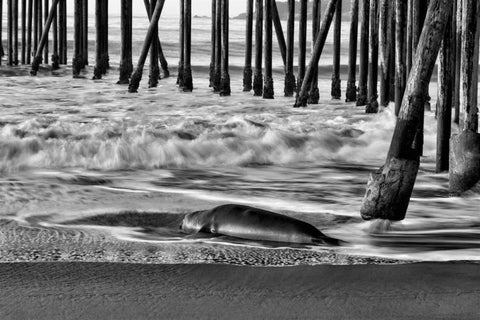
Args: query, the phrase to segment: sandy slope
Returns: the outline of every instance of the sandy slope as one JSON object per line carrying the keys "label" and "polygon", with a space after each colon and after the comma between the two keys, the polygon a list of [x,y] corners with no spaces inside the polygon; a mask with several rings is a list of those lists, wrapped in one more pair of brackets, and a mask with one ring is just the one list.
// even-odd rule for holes
{"label": "sandy slope", "polygon": [[110,263],[0,263],[0,319],[9,319],[266,319],[478,319],[480,315],[480,265],[464,263],[431,263],[385,266],[378,265],[289,267],[277,268],[249,267],[239,267],[224,265],[153,265]]}

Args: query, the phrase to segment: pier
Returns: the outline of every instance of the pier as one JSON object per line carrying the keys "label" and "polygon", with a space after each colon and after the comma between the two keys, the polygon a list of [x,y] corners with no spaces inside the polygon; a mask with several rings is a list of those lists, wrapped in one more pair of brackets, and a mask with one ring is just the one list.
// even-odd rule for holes
{"label": "pier", "polygon": [[[378,113],[385,107],[394,110],[397,121],[385,165],[371,175],[360,212],[364,219],[379,219],[401,220],[405,218],[423,152],[424,112],[430,108],[430,96],[436,97],[437,139],[436,172],[449,172],[451,194],[459,195],[477,185],[480,180],[480,137],[478,131],[478,76],[480,24],[477,17],[480,13],[480,2],[472,0],[431,0],[427,1],[397,0],[331,0],[325,1],[289,0],[281,7],[287,7],[287,18],[283,25],[278,0],[245,0],[245,51],[243,70],[243,92],[261,99],[275,99],[274,88],[283,87],[284,97],[290,97],[292,108],[303,108],[316,105],[320,99],[343,100],[354,108],[361,108],[367,113]],[[118,82],[112,84],[124,85],[132,95],[141,95],[144,88],[156,88],[161,80],[176,72],[179,94],[195,94],[195,75],[192,71],[192,4],[192,0],[178,0],[179,19],[178,24],[179,62],[174,72],[163,49],[159,26],[162,22],[162,11],[167,0],[144,0],[145,18],[149,27],[143,31],[143,45],[138,56],[132,55],[133,0],[121,0],[121,58],[118,70],[111,68],[109,61],[109,25],[108,0],[73,0],[73,8],[68,8],[66,0],[0,0],[0,77],[4,70],[28,64],[32,78],[45,70],[56,70],[65,65],[71,66],[72,76],[82,81],[100,80],[107,73],[118,72]],[[230,66],[230,2],[226,0],[211,0],[210,42],[209,83],[213,93],[227,98],[232,92]],[[321,92],[318,87],[319,65],[329,31],[334,33],[332,70],[330,92]],[[350,16],[349,38],[348,57],[348,77],[343,80],[340,70],[342,15]],[[272,62],[275,55],[282,58],[284,82],[274,82]],[[89,39],[89,8],[95,9],[95,39]],[[88,59],[89,40],[95,40],[95,61]],[[439,92],[429,92],[429,84],[435,71]],[[73,29],[67,31],[68,19],[68,9],[73,11]],[[88,78],[79,76],[90,65],[95,67]],[[148,81],[142,81],[147,65],[149,72]],[[452,126],[458,126],[459,134],[452,135]],[[312,48],[307,48],[307,38],[312,38]],[[307,25],[311,26],[311,34],[307,34]],[[342,83],[346,83],[346,91],[342,92]],[[73,50],[67,44],[73,41]],[[279,50],[273,50],[277,42]],[[73,38],[68,39],[69,31]]]}

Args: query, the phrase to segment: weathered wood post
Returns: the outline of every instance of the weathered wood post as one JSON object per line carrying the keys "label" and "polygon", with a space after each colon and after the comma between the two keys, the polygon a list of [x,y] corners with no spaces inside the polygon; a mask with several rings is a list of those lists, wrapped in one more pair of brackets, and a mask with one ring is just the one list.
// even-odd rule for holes
{"label": "weathered wood post", "polygon": [[[102,75],[106,73],[107,69],[104,52],[105,36],[105,26],[104,15],[102,11],[104,8],[103,0],[96,0],[95,7],[95,14],[96,36],[96,53],[95,57],[96,63],[93,73],[94,73],[93,79],[101,79]],[[85,52],[83,50],[82,56]]]}
{"label": "weathered wood post", "polygon": [[478,134],[478,107],[477,103],[478,89],[479,38],[480,32],[478,17],[480,13],[480,2],[472,0],[463,0],[462,21],[462,39],[461,62],[461,72],[460,103],[463,114],[463,119],[462,132],[457,135],[453,135],[450,144],[451,149],[450,153],[449,188],[451,193],[461,193],[475,186],[480,180],[480,134]]}
{"label": "weathered wood post", "polygon": [[0,65],[2,64],[1,59],[4,55],[3,42],[3,21],[3,0],[0,0]]}
{"label": "weathered wood post", "polygon": [[131,78],[128,91],[131,93],[137,92],[142,76],[143,71],[145,62],[147,56],[152,42],[154,38],[154,32],[158,27],[158,23],[165,1],[166,0],[157,0],[157,2],[149,25],[140,56],[138,61],[137,66]]}
{"label": "weathered wood post", "polygon": [[[89,65],[88,56],[88,0],[84,0],[83,3],[82,10],[83,14],[82,25],[82,55],[84,59],[84,65]],[[44,0],[47,1],[49,0]]]}
{"label": "weathered wood post", "polygon": [[122,0],[121,5],[121,57],[118,84],[128,84],[131,75],[133,71],[132,54],[132,0]]}
{"label": "weathered wood post", "polygon": [[405,89],[406,84],[407,70],[407,60],[405,55],[408,49],[404,40],[405,38],[405,29],[409,27],[405,23],[406,18],[407,8],[404,0],[395,0],[396,21],[396,25],[395,40],[396,45],[395,60],[396,69],[395,78],[395,116],[399,114]]}
{"label": "weathered wood post", "polygon": [[284,35],[280,17],[278,11],[277,5],[276,4],[276,0],[272,0],[272,18],[273,24],[275,28],[275,32],[277,37],[278,44],[280,51],[284,67],[284,71],[286,67],[286,44],[285,37]]}
{"label": "weathered wood post", "polygon": [[380,79],[379,102],[381,106],[386,107],[389,101],[388,96],[389,98],[390,78],[389,80],[390,72],[389,68],[390,60],[390,46],[392,45],[391,32],[391,28],[392,24],[391,21],[393,17],[393,12],[392,7],[395,5],[388,0],[380,0],[379,7],[379,49],[380,71]]}
{"label": "weathered wood post", "polygon": [[22,31],[21,44],[21,64],[26,64],[26,18],[27,4],[26,0],[22,0],[21,5],[21,27]]}
{"label": "weathered wood post", "polygon": [[13,64],[13,4],[12,0],[8,0],[7,3],[7,51],[8,57],[7,64],[10,66],[14,65]]}
{"label": "weathered wood post", "polygon": [[265,74],[264,81],[263,98],[268,99],[273,99],[274,97],[273,81],[272,58],[272,42],[273,38],[272,21],[272,0],[265,0],[265,15],[264,19],[265,29],[264,48],[265,52],[264,59]]}
{"label": "weathered wood post", "polygon": [[[312,47],[313,49],[314,42],[318,34],[320,28],[321,10],[321,4],[320,0],[314,0],[312,3]],[[318,104],[319,99],[318,78],[318,65],[314,65],[313,78],[308,97],[307,104]]]}
{"label": "weathered wood post", "polygon": [[[183,92],[191,92],[193,89],[193,83],[191,65],[191,13],[192,15],[191,6],[191,0],[184,0],[185,9],[184,10],[185,17],[184,18],[184,42],[185,40],[184,49],[185,51],[184,56]],[[228,7],[228,0],[224,0],[224,4]],[[226,53],[227,57],[227,65],[228,63],[228,52]],[[228,22],[228,10],[227,12],[227,24]],[[228,38],[227,40],[227,51],[228,49]],[[228,35],[228,25],[227,27],[227,37]]]}
{"label": "weathered wood post", "polygon": [[360,48],[359,69],[359,73],[358,92],[356,104],[358,106],[365,106],[367,103],[368,85],[368,64],[369,56],[368,58],[369,48],[369,40],[370,0],[363,0],[361,8],[361,15],[360,38]]}
{"label": "weathered wood post", "polygon": [[414,0],[408,0],[407,4],[407,24],[406,35],[407,39],[406,46],[406,72],[407,76],[408,76],[412,66],[413,56],[413,14]]}
{"label": "weathered wood post", "polygon": [[263,93],[263,86],[262,63],[262,59],[263,37],[263,0],[256,0],[256,5],[255,9],[256,13],[255,36],[255,62],[254,75],[253,86],[254,96],[261,96]]}
{"label": "weathered wood post", "polygon": [[313,72],[315,65],[318,65],[319,60],[324,47],[330,26],[332,22],[338,0],[330,0],[327,5],[321,24],[320,30],[316,39],[312,54],[312,58],[311,59],[303,82],[295,101],[294,107],[302,107],[306,106],[307,102],[308,90],[310,88],[313,77]]}
{"label": "weathered wood post", "polygon": [[32,30],[33,18],[33,0],[28,0],[28,6],[27,27],[27,47],[26,52],[27,50],[26,59],[26,63],[29,64],[31,63],[32,49],[32,36],[33,28]]}
{"label": "weathered wood post", "polygon": [[48,42],[48,35],[53,19],[56,14],[56,8],[60,0],[52,0],[52,4],[50,10],[46,9],[46,11],[48,14],[47,20],[38,46],[37,51],[33,60],[30,75],[36,75],[39,68],[39,66],[42,61],[42,53],[44,49]]}
{"label": "weathered wood post", "polygon": [[73,77],[77,77],[80,75],[80,71],[83,67],[83,60],[81,48],[82,36],[81,38],[82,29],[81,31],[82,21],[82,0],[75,0],[74,3],[74,55],[72,65],[72,69]]}
{"label": "weathered wood post", "polygon": [[351,0],[351,13],[349,45],[349,53],[348,72],[348,76],[346,92],[346,102],[356,101],[357,97],[356,76],[357,48],[358,26],[359,4],[359,0]]}
{"label": "weathered wood post", "polygon": [[[437,135],[436,168],[436,173],[447,171],[449,167],[449,144],[451,132],[451,119],[453,98],[452,91],[454,86],[455,64],[455,53],[456,49],[455,36],[455,30],[453,24],[456,18],[456,14],[452,14],[449,22],[446,27],[442,45],[439,56],[438,75],[438,84],[437,117]],[[452,12],[455,12],[455,0],[452,3]]]}
{"label": "weathered wood post", "polygon": [[[185,28],[184,24],[185,14],[184,12],[185,4],[184,5],[185,0],[180,0],[179,2],[180,8],[179,31],[179,61],[178,66],[177,85],[182,89],[184,85],[183,81],[184,73],[184,61],[185,47],[184,49],[185,43],[184,37],[185,35]],[[218,0],[216,1],[220,1],[222,0]]]}
{"label": "weathered wood post", "polygon": [[460,114],[460,91],[461,79],[460,75],[461,71],[461,58],[462,51],[461,53],[462,47],[462,27],[463,5],[463,0],[456,0],[457,4],[456,12],[454,13],[456,16],[456,51],[455,74],[455,82],[454,86],[455,90],[454,101],[454,115],[453,119],[454,123],[459,124]]}
{"label": "weathered wood post", "polygon": [[[38,9],[37,13],[38,17],[37,16],[38,29],[37,39],[39,44],[40,40],[40,39],[43,32],[43,7],[42,0],[38,0]],[[35,51],[36,53],[36,50]]]}
{"label": "weathered wood post", "polygon": [[214,78],[213,91],[216,92],[220,92],[221,72],[222,50],[222,31],[221,27],[222,15],[221,11],[222,9],[222,5],[221,0],[216,0],[216,12],[215,23],[216,35],[215,46],[216,44],[215,53],[215,74]]}
{"label": "weathered wood post", "polygon": [[284,95],[287,97],[292,97],[296,89],[296,85],[294,73],[293,69],[294,51],[294,41],[295,7],[295,0],[288,0],[288,7],[287,30],[287,48],[286,57],[287,63],[285,73],[285,78]]}
{"label": "weathered wood post", "polygon": [[370,0],[370,32],[369,45],[370,57],[368,73],[368,102],[366,108],[366,113],[374,113],[378,112],[378,92],[377,88],[378,72],[378,8],[378,0]]}
{"label": "weathered wood post", "polygon": [[451,0],[431,0],[425,25],[423,29],[414,63],[408,81],[401,108],[394,131],[386,162],[377,172],[371,174],[361,208],[361,215],[364,220],[378,219],[403,220],[408,206],[419,166],[420,151],[412,147],[419,122],[420,114],[424,112],[424,108],[426,97],[425,93],[430,81],[451,9]]}
{"label": "weathered wood post", "polygon": [[248,92],[252,90],[252,78],[253,74],[251,65],[252,59],[252,48],[253,40],[252,42],[253,32],[253,0],[247,0],[247,6],[246,29],[246,36],[245,59],[245,64],[243,72],[243,91]]}
{"label": "weathered wood post", "polygon": [[30,54],[33,56],[35,53],[37,49],[38,45],[38,38],[39,40],[38,31],[39,33],[38,26],[38,4],[40,0],[32,0],[34,1],[33,16],[33,50]]}
{"label": "weathered wood post", "polygon": [[59,63],[59,55],[58,34],[58,3],[57,5],[54,9],[54,15],[52,23],[53,24],[53,28],[52,32],[53,36],[53,53],[51,58],[52,62],[52,70],[56,70],[60,68]]}
{"label": "weathered wood post", "polygon": [[102,14],[103,14],[102,18],[104,34],[103,39],[103,53],[104,57],[103,60],[105,61],[106,69],[107,71],[110,67],[109,60],[109,41],[108,43],[109,35],[108,27],[109,21],[108,0],[103,0],[102,4],[103,4]]}
{"label": "weathered wood post", "polygon": [[222,20],[221,27],[222,35],[222,54],[221,69],[220,92],[220,96],[230,96],[231,92],[230,86],[229,65],[229,0],[224,0],[222,6]]}
{"label": "weathered wood post", "polygon": [[[302,86],[305,75],[306,53],[306,47],[307,25],[307,0],[300,0],[300,5],[299,38],[299,46],[298,65],[297,88],[297,92]],[[297,99],[298,97],[298,91],[297,93]]]}
{"label": "weathered wood post", "polygon": [[[49,58],[49,36],[47,32],[46,39],[46,43],[43,54],[44,54],[43,62],[46,64],[48,64]],[[49,0],[44,0],[44,11],[43,9],[44,17],[44,23],[45,25],[48,18],[49,12]],[[88,18],[86,17],[85,16],[85,11],[83,14],[85,20]],[[84,6],[88,1],[89,0],[85,0],[84,2]]]}
{"label": "weathered wood post", "polygon": [[[211,44],[211,57],[210,64],[209,83],[209,87],[213,87],[214,86],[215,78],[215,64],[216,42],[216,0],[211,0],[211,40],[210,38]],[[248,32],[248,18],[247,20],[247,34]],[[248,34],[247,36],[247,43],[248,41]],[[248,1],[252,1],[254,0],[250,0]],[[248,12],[248,7],[247,10]],[[247,60],[247,55],[246,58]]]}
{"label": "weathered wood post", "polygon": [[19,17],[19,11],[18,0],[13,0],[13,24],[14,42],[13,59],[13,63],[14,65],[18,65],[19,61],[19,27],[18,23]]}
{"label": "weathered wood post", "polygon": [[342,10],[342,0],[338,0],[336,8],[334,28],[334,42],[333,65],[332,84],[331,89],[331,93],[332,99],[341,99],[341,91],[340,68],[340,61],[341,39],[341,32]]}
{"label": "weathered wood post", "polygon": [[[150,70],[148,88],[157,87],[160,74],[158,55],[158,28],[155,28],[153,36],[153,40],[150,47]],[[151,0],[148,10],[150,11],[150,17],[153,12],[157,0]]]}
{"label": "weathered wood post", "polygon": [[67,16],[66,18],[67,12],[66,1],[61,1],[59,4],[59,39],[59,47],[60,63],[63,64],[67,64]]}

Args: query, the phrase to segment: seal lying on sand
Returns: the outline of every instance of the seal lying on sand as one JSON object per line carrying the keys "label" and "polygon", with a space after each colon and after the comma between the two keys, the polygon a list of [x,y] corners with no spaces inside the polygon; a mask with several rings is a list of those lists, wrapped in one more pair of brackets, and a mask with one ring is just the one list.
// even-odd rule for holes
{"label": "seal lying on sand", "polygon": [[291,217],[268,211],[243,205],[228,204],[219,206],[209,210],[197,211],[186,215],[182,221],[181,228],[184,232],[189,233],[203,232],[208,233],[235,237],[253,240],[259,240],[281,242],[311,244],[324,244],[339,245],[339,240],[326,236],[314,226],[305,222]]}

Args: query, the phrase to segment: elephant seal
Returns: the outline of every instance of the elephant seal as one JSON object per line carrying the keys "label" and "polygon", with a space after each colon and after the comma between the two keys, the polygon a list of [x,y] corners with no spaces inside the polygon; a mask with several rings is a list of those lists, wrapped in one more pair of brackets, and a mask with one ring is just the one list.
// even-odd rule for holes
{"label": "elephant seal", "polygon": [[244,239],[269,241],[290,243],[339,245],[339,240],[326,236],[314,226],[303,221],[287,216],[265,210],[243,205],[229,204],[225,204],[209,210],[198,211],[187,214],[184,218],[180,227],[186,233],[192,233],[203,232],[218,235],[225,235]]}

